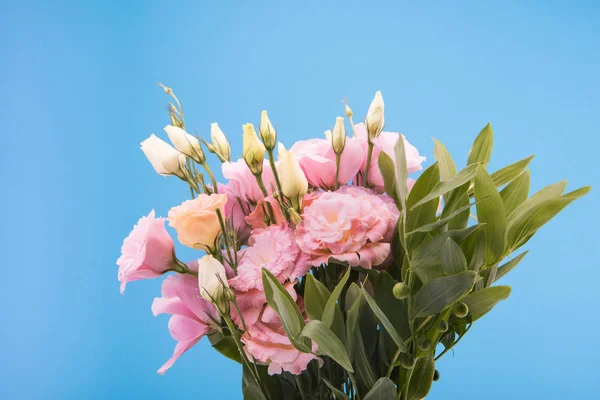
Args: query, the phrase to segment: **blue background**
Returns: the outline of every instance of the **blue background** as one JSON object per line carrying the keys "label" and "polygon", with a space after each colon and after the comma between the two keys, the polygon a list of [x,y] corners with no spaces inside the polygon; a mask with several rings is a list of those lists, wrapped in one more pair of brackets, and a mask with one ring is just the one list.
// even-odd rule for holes
{"label": "blue background", "polygon": [[[159,80],[174,88],[184,105],[188,125],[206,137],[211,121],[218,121],[239,154],[242,122],[258,122],[261,109],[267,108],[285,143],[322,135],[344,111],[340,98],[346,96],[360,121],[376,89],[385,94],[387,127],[404,132],[432,163],[432,135],[443,141],[461,164],[475,135],[490,120],[496,134],[492,170],[536,152],[532,167],[532,190],[568,177],[570,188],[599,183],[597,118],[600,110],[600,6],[595,1],[463,2],[344,2],[180,2],[176,1],[98,2],[2,2],[0,13],[1,145],[2,274],[0,334],[0,399],[183,399],[240,398],[240,369],[211,350],[206,340],[184,355],[164,377],[154,372],[170,357],[174,344],[167,330],[167,316],[153,317],[150,310],[151,299],[159,294],[160,280],[130,284],[124,296],[119,295],[115,264],[122,241],[138,218],[154,208],[160,216],[189,195],[178,179],[157,176],[139,149],[139,143],[153,132],[160,134],[168,119],[163,107],[169,99],[155,83]],[[479,323],[449,357],[439,363],[442,379],[432,387],[431,399],[599,399],[596,338],[600,335],[598,284],[597,189],[553,220],[526,246],[534,251],[502,282],[513,286],[513,295]],[[183,259],[196,256],[190,251],[179,249]]]}

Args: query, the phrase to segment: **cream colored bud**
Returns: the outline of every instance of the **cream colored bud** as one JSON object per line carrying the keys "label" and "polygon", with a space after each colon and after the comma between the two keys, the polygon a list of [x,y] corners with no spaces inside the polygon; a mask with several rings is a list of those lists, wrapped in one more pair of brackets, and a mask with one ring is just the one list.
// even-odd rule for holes
{"label": "cream colored bud", "polygon": [[332,144],[335,154],[341,154],[345,146],[346,138],[344,123],[344,119],[341,117],[337,117],[336,120],[332,135]]}
{"label": "cream colored bud", "polygon": [[158,85],[161,86],[167,95],[172,95],[173,93],[172,89],[163,85],[163,84],[159,82]]}
{"label": "cream colored bud", "polygon": [[266,110],[261,111],[261,118],[259,130],[260,135],[263,142],[267,150],[273,150],[277,142],[277,137],[276,132],[273,126],[270,121]]}
{"label": "cream colored bud", "polygon": [[157,173],[164,176],[174,175],[184,179],[185,177],[185,168],[186,158],[182,153],[171,146],[153,134],[141,143],[141,149],[151,163]]}
{"label": "cream colored bud", "polygon": [[326,130],[324,133],[325,138],[329,141],[331,142],[332,138],[332,132],[330,130]]}
{"label": "cream colored bud", "polygon": [[300,203],[300,199],[307,193],[308,187],[308,181],[298,162],[294,153],[286,150],[283,144],[279,143],[278,147],[279,157],[279,173],[283,194],[292,201],[292,203],[296,209],[299,209]]}
{"label": "cream colored bud", "polygon": [[353,116],[353,112],[351,108],[350,108],[348,104],[345,104],[345,114],[347,118],[351,118]]}
{"label": "cream colored bud", "polygon": [[380,91],[377,92],[369,108],[368,113],[366,119],[366,125],[369,137],[369,140],[372,140],[379,136],[383,128],[384,124],[384,102]]}
{"label": "cream colored bud", "polygon": [[217,123],[211,123],[211,131],[212,149],[222,160],[229,161],[231,160],[231,152],[230,145],[225,135],[219,127]]}
{"label": "cream colored bud", "polygon": [[224,266],[210,254],[198,259],[198,282],[201,296],[205,299],[219,306],[223,304],[223,301],[228,302],[225,290],[229,288]]}
{"label": "cream colored bud", "polygon": [[248,123],[243,125],[243,148],[242,155],[248,166],[253,174],[257,175],[262,173],[263,162],[266,150],[265,146],[259,139],[252,124]]}
{"label": "cream colored bud", "polygon": [[205,160],[205,156],[198,139],[194,136],[189,134],[182,129],[178,127],[170,125],[166,125],[164,129],[173,145],[179,151],[199,163],[203,163]]}

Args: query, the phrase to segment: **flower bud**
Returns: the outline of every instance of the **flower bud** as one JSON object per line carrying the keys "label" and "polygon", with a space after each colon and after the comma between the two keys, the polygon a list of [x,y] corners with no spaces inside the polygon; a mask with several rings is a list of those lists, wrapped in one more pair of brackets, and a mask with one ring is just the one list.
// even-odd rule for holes
{"label": "flower bud", "polygon": [[283,194],[291,200],[295,208],[299,210],[300,200],[306,193],[308,189],[308,181],[296,158],[295,154],[286,150],[283,144],[279,143],[278,149],[279,155],[279,171],[282,189]]}
{"label": "flower bud", "polygon": [[266,109],[261,112],[261,118],[259,130],[260,135],[266,149],[270,151],[274,149],[277,142],[277,135],[275,130],[269,119]]}
{"label": "flower bud", "polygon": [[434,372],[433,381],[438,381],[440,378],[440,374],[438,370],[436,369]]}
{"label": "flower bud", "polygon": [[336,120],[332,135],[332,144],[334,151],[334,153],[338,155],[342,153],[345,146],[346,139],[346,135],[344,125],[344,119],[341,117],[337,117]]}
{"label": "flower bud", "polygon": [[217,123],[211,123],[211,130],[212,150],[223,162],[230,161],[230,157],[231,152],[230,145],[225,135],[219,127]]}
{"label": "flower bud", "polygon": [[430,346],[431,348],[431,343],[430,339],[425,336],[421,337],[417,340],[417,347],[422,350],[425,351],[429,350]]}
{"label": "flower bud", "polygon": [[242,156],[253,174],[258,175],[262,173],[263,163],[266,150],[265,146],[259,139],[252,124],[248,123],[243,125],[243,147]]}
{"label": "flower bud", "polygon": [[393,291],[393,295],[398,299],[404,299],[408,297],[410,293],[410,288],[405,283],[401,282],[394,284]]}
{"label": "flower bud", "polygon": [[398,360],[398,364],[402,367],[406,369],[413,369],[416,363],[416,360],[411,354],[407,353],[401,353],[399,356]]}
{"label": "flower bud", "polygon": [[291,222],[297,225],[298,224],[302,221],[300,214],[294,209],[294,208],[290,207],[288,208],[288,212],[290,216]]}
{"label": "flower bud", "polygon": [[382,130],[384,125],[384,102],[380,91],[377,92],[369,108],[365,123],[368,133],[370,142],[377,137],[378,137]]}
{"label": "flower bud", "polygon": [[463,302],[459,302],[454,306],[453,311],[454,315],[459,318],[462,318],[468,315],[469,310],[468,306],[464,303]]}
{"label": "flower bud", "polygon": [[205,299],[216,305],[221,309],[228,303],[226,291],[229,287],[224,266],[210,254],[198,259],[198,280],[201,296]]}
{"label": "flower bud", "polygon": [[205,160],[205,156],[200,144],[199,140],[195,137],[189,134],[182,129],[178,127],[170,125],[166,125],[164,129],[173,145],[179,151],[199,163],[203,163]]}
{"label": "flower bud", "polygon": [[455,329],[450,328],[441,338],[440,342],[443,344],[446,349],[453,347],[455,343],[456,338],[456,334],[454,330]]}
{"label": "flower bud", "polygon": [[159,82],[158,85],[161,86],[167,95],[172,95],[173,93],[172,89],[163,85],[163,84]]}
{"label": "flower bud", "polygon": [[347,103],[345,103],[345,114],[347,118],[351,118],[353,116],[353,112]]}
{"label": "flower bud", "polygon": [[446,332],[448,329],[448,323],[444,320],[440,320],[437,325],[436,328],[438,331],[442,332]]}
{"label": "flower bud", "polygon": [[141,149],[151,163],[157,173],[164,176],[173,175],[180,177],[181,179],[185,179],[185,170],[186,158],[182,153],[171,146],[153,134],[141,143]]}
{"label": "flower bud", "polygon": [[332,132],[330,130],[326,130],[324,133],[324,135],[326,139],[327,140],[331,142],[332,140]]}

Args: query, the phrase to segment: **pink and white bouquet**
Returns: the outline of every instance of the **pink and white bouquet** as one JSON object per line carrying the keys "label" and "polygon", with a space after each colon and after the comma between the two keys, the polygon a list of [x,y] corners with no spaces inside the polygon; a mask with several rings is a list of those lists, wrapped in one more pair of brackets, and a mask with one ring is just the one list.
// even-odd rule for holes
{"label": "pink and white bouquet", "polygon": [[[206,335],[216,350],[243,366],[242,387],[244,399],[424,399],[439,374],[434,364],[470,330],[474,322],[510,295],[510,287],[494,284],[518,264],[527,252],[514,255],[540,228],[568,204],[589,191],[589,186],[564,194],[565,181],[546,187],[529,197],[529,157],[489,174],[486,169],[492,151],[493,133],[489,124],[479,133],[468,156],[467,166],[459,170],[442,142],[435,140],[434,154],[436,161],[412,180],[409,175],[421,170],[426,158],[399,133],[384,131],[384,101],[378,91],[362,123],[354,124],[352,109],[345,105],[346,119],[339,117],[323,137],[296,142],[286,150],[264,110],[257,131],[252,123],[243,124],[243,157],[232,161],[229,142],[216,123],[211,124],[210,142],[187,132],[181,105],[170,88],[162,87],[175,100],[168,107],[171,124],[164,128],[172,146],[153,134],[140,146],[157,173],[176,176],[189,186],[191,197],[170,210],[166,218],[156,218],[154,210],[140,220],[123,244],[118,273],[122,293],[128,282],[167,275],[162,284],[162,296],[153,300],[152,314],[170,314],[169,331],[177,342],[173,354],[157,372],[164,374],[182,355]],[[207,253],[187,263],[177,258],[174,242],[164,223],[175,229],[180,244]],[[218,183],[207,162],[205,149],[218,157],[225,183]]]}

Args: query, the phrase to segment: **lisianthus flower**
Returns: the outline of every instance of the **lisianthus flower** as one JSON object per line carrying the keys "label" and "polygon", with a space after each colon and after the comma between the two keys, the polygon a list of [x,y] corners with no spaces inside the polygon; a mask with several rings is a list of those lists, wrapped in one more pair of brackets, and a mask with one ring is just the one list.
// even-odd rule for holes
{"label": "lisianthus flower", "polygon": [[[211,303],[201,297],[197,276],[177,274],[166,278],[161,286],[162,297],[153,299],[152,311],[155,316],[162,313],[172,314],[168,326],[172,337],[178,341],[172,356],[157,372],[162,375],[169,369],[182,354],[196,344],[202,337],[210,332],[216,325],[220,318],[216,309]],[[198,265],[195,261],[187,264],[192,271],[198,271]]]}
{"label": "lisianthus flower", "polygon": [[239,246],[246,244],[251,232],[251,228],[246,221],[246,215],[250,212],[251,208],[249,204],[246,200],[236,197],[230,183],[225,185],[218,183],[218,193],[227,195],[227,201],[225,205],[225,217],[229,219],[235,231],[237,240]]}
{"label": "lisianthus flower", "polygon": [[386,203],[376,195],[360,189],[353,189],[343,188],[337,192],[324,192],[307,207],[303,211],[303,219],[296,229],[296,240],[301,250],[309,256],[313,266],[317,266],[331,258],[341,261],[346,261],[352,266],[361,266],[367,269],[380,264],[388,257],[390,250],[390,244],[383,242],[393,218]]}
{"label": "lisianthus flower", "polygon": [[117,261],[119,267],[118,274],[118,279],[121,283],[120,292],[124,292],[127,282],[143,279],[153,278],[159,276],[174,266],[176,261],[174,255],[174,242],[166,230],[164,218],[155,218],[155,211],[152,210],[149,215],[140,219],[129,235],[124,241],[121,250],[121,255]]}
{"label": "lisianthus flower", "polygon": [[247,224],[251,226],[253,231],[259,229],[263,229],[267,227],[267,223],[265,221],[265,210],[268,216],[268,206],[270,205],[274,215],[275,221],[270,223],[274,224],[285,223],[286,221],[285,217],[278,203],[272,195],[258,201],[255,208],[246,216],[245,221]]}
{"label": "lisianthus flower", "polygon": [[[255,177],[243,159],[233,162],[226,162],[222,164],[222,174],[228,181],[228,185],[233,195],[247,201],[255,202],[265,197],[259,186]],[[276,186],[274,175],[269,162],[265,160],[263,163],[262,179],[268,194],[272,194]]]}

